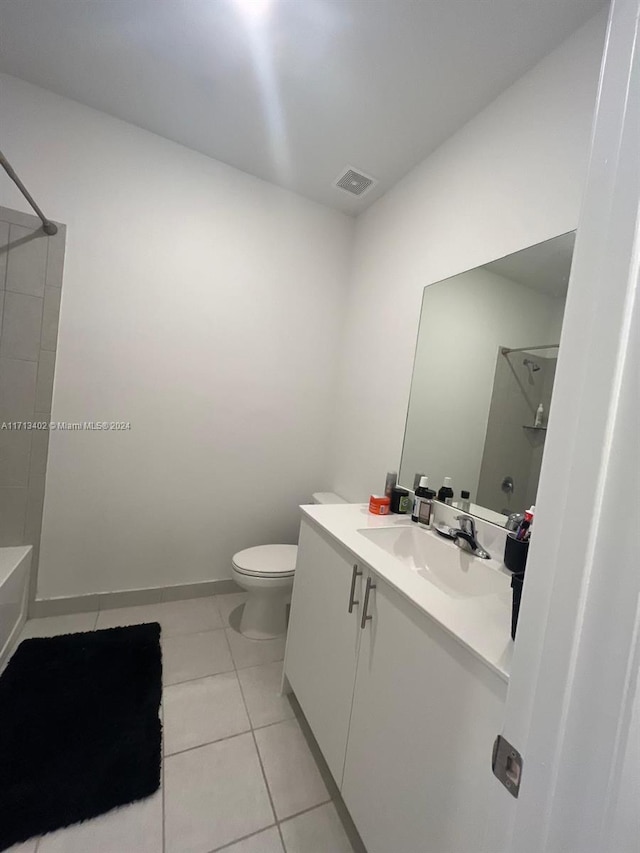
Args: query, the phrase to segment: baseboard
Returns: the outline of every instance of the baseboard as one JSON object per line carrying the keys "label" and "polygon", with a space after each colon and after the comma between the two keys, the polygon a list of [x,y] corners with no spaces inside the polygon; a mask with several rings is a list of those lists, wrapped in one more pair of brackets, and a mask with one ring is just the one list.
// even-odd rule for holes
{"label": "baseboard", "polygon": [[100,593],[78,596],[47,599],[37,599],[29,606],[29,618],[38,618],[111,609],[130,606],[150,604],[238,592],[242,591],[232,579],[218,579],[202,582],[147,589]]}

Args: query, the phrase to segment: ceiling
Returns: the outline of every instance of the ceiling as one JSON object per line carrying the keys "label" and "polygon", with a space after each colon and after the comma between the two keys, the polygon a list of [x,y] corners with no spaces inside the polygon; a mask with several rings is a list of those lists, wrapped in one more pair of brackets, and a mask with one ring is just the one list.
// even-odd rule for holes
{"label": "ceiling", "polygon": [[485,269],[526,286],[558,298],[565,298],[567,292],[576,233],[572,231],[500,259],[484,266]]}
{"label": "ceiling", "polygon": [[[31,82],[132,123],[305,196],[350,213],[358,213],[401,178],[437,146],[603,6],[603,0],[272,0],[271,9],[261,19],[242,12],[240,6],[267,0],[0,0],[0,70]],[[379,182],[360,199],[331,186],[347,164],[374,177]]]}

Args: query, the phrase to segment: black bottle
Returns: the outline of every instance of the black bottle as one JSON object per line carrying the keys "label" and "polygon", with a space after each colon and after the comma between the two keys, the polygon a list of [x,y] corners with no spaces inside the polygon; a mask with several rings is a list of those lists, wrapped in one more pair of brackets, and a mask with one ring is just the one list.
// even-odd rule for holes
{"label": "black bottle", "polygon": [[451,477],[445,477],[444,479],[443,486],[439,489],[437,497],[438,501],[445,503],[452,506],[454,494],[451,488]]}
{"label": "black bottle", "polygon": [[435,492],[428,488],[428,477],[422,476],[420,480],[420,484],[415,491],[415,497],[411,517],[413,522],[419,523],[428,526],[430,525],[432,508],[432,501],[435,496]]}

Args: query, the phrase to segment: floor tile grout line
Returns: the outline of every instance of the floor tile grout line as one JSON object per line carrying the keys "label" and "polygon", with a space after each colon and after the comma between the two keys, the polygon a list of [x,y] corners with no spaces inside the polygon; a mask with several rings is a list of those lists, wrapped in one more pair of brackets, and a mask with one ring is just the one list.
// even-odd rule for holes
{"label": "floor tile grout line", "polygon": [[215,677],[219,675],[226,675],[236,672],[235,668],[231,669],[227,669],[213,673],[209,673],[184,679],[179,681],[162,684],[163,690],[166,688],[175,687],[192,682]]}
{"label": "floor tile grout line", "polygon": [[[271,663],[277,663],[280,661],[284,661],[284,649],[282,658],[278,658],[274,660],[259,662],[261,663],[253,663],[246,665],[240,666],[236,663],[230,643],[229,644],[232,658],[236,669],[239,670],[243,669],[243,670],[265,665]],[[239,636],[244,637],[241,633],[237,631],[232,626],[228,625],[225,628],[225,632],[230,631]],[[249,638],[243,638],[251,640],[249,642],[266,643],[273,642],[273,640],[252,640]],[[227,633],[227,642],[229,642],[228,637]],[[279,639],[278,637],[273,639]]]}
{"label": "floor tile grout line", "polygon": [[[229,642],[227,631],[231,631],[235,634],[240,634],[232,626],[225,624],[218,627],[209,627],[175,633],[166,634],[160,621],[161,628],[163,628],[163,639],[172,639],[180,637],[192,636],[198,634],[212,633],[216,631],[225,631],[225,637],[234,668],[236,671],[247,669],[255,668],[272,663],[277,663],[284,659],[284,654],[282,658],[243,665],[239,666],[234,658],[233,651]],[[102,630],[98,626],[101,615],[115,609],[129,609],[127,608],[112,608],[105,610],[95,610],[96,616],[93,627],[88,630]],[[26,621],[33,622],[50,618],[54,619],[65,618],[69,616],[84,615],[72,613],[70,614],[61,614],[48,617],[38,617]],[[147,624],[144,621],[121,624],[111,625],[106,626],[107,628],[116,627],[128,627],[139,624]],[[170,604],[174,602],[159,602],[148,605],[135,605],[133,606],[152,607],[158,604]],[[197,601],[202,599],[185,599],[182,601]],[[158,621],[160,620],[151,618],[149,621]],[[80,631],[73,631],[70,633],[83,633]],[[187,681],[196,679],[184,679]],[[264,642],[271,642],[270,639]]]}
{"label": "floor tile grout line", "polygon": [[[333,802],[333,798],[329,794],[327,799],[286,817],[281,820],[277,814],[255,734],[259,730],[269,728],[293,719],[298,720],[294,711],[294,716],[259,726],[254,726],[249,710],[242,683],[238,674],[239,670],[235,662],[226,631],[226,629],[235,630],[229,624],[225,629],[225,636],[230,650],[242,699],[250,726],[250,732],[252,736],[270,804],[274,815],[275,823],[246,836],[237,839],[221,847],[216,848],[210,853],[217,853],[245,840],[260,834],[273,826],[277,829],[283,851],[287,850],[281,828],[281,823],[291,820],[316,809]],[[270,661],[260,664],[255,664],[249,667],[241,667],[240,669],[256,668],[282,662],[284,666],[284,657],[280,660]],[[244,732],[211,742],[213,743],[239,736],[248,732]],[[191,751],[199,747],[193,747],[186,751]]]}
{"label": "floor tile grout line", "polygon": [[[253,727],[251,727],[251,735],[257,755],[260,768],[274,818],[274,820],[277,824],[278,817],[273,800],[259,748]],[[238,677],[238,682],[242,699],[250,726],[252,726],[251,718],[242,686]]]}
{"label": "floor tile grout line", "polygon": [[[180,599],[173,601],[165,601],[151,602],[147,604],[112,607],[97,610],[98,618],[97,622],[103,614],[113,613],[113,611],[127,611],[161,607],[179,604],[188,604],[199,601],[205,601],[207,597],[198,597],[190,599]],[[213,626],[202,627],[170,634],[166,637],[172,637],[185,636],[202,633],[206,633],[217,630],[223,630],[227,627],[215,601],[211,606],[220,624]],[[162,620],[152,613],[149,618],[149,621],[157,621],[162,625]],[[144,624],[139,622],[134,622],[123,625],[115,625],[107,627],[126,627],[133,624]]]}
{"label": "floor tile grout line", "polygon": [[205,742],[173,752],[163,754],[163,760],[166,759],[202,748],[226,741],[245,735],[250,734],[252,730],[249,727],[248,729]]}
{"label": "floor tile grout line", "polygon": [[214,848],[210,853],[216,853],[258,834],[274,826],[277,828],[283,849],[287,851],[280,827],[281,823],[292,819],[334,801],[330,794],[327,799],[307,808],[289,815],[281,820],[277,815],[268,781],[255,735],[255,731],[271,727],[295,718],[290,718],[254,728],[252,724],[242,685],[238,677],[239,688],[245,709],[251,728],[246,731],[234,734],[163,756],[163,766],[166,758],[196,750],[202,747],[239,737],[251,733],[265,786],[274,817],[274,823],[264,827],[249,835],[236,839],[222,847]]}
{"label": "floor tile grout line", "polygon": [[227,626],[225,626],[225,621],[223,613],[222,613],[218,604],[217,596],[213,595],[213,603],[215,607],[217,613],[220,619],[223,628]]}
{"label": "floor tile grout line", "polygon": [[227,627],[223,627],[226,644],[234,670],[235,670],[237,674],[237,668],[231,647],[228,637],[227,632]]}
{"label": "floor tile grout line", "polygon": [[293,720],[298,720],[295,716],[270,723],[263,726],[254,727],[251,723],[251,720],[249,716],[249,728],[243,731],[224,736],[210,741],[207,741],[169,753],[163,753],[163,759],[168,758],[203,747],[208,746],[256,731],[260,731]]}
{"label": "floor tile grout line", "polygon": [[334,802],[334,800],[330,795],[328,799],[324,800],[314,805],[301,810],[294,813],[282,819],[278,820],[278,824],[282,824],[315,810]]}
{"label": "floor tile grout line", "polygon": [[197,629],[193,631],[184,632],[180,633],[172,633],[167,635],[164,639],[175,639],[180,637],[193,636],[203,634],[207,634],[224,631],[226,629],[223,627],[213,627],[211,628]]}
{"label": "floor tile grout line", "polygon": [[262,758],[254,731],[251,729],[251,735],[253,740],[265,786],[267,793],[274,817],[274,820],[277,824],[279,819],[275,807],[272,794],[269,785]]}
{"label": "floor tile grout line", "polygon": [[289,722],[292,720],[297,720],[295,713],[294,716],[285,718],[262,725],[254,726],[252,724],[252,730],[259,731]]}
{"label": "floor tile grout line", "polygon": [[277,827],[277,823],[274,823],[264,827],[249,834],[227,843],[220,847],[217,847],[212,850],[208,851],[208,853],[222,853],[235,845],[255,837],[264,832]]}
{"label": "floor tile grout line", "polygon": [[[39,621],[43,619],[52,619],[65,618],[71,616],[80,616],[88,614],[96,614],[96,624],[100,616],[116,610],[126,610],[148,608],[160,605],[168,605],[180,603],[189,603],[206,600],[208,596],[199,596],[189,599],[177,599],[173,601],[164,601],[150,602],[146,604],[128,605],[116,607],[102,607],[91,608],[81,611],[72,611],[68,613],[56,613],[29,618],[25,621]],[[210,628],[191,630],[184,632],[184,634],[201,633],[205,633],[214,630],[223,630],[231,627],[225,620],[216,602],[214,602],[214,609],[217,615],[220,619],[220,625],[214,628]],[[235,595],[239,593],[229,593],[209,596],[211,598],[216,599],[222,595]],[[182,632],[181,634],[169,635],[171,636],[182,636]],[[122,626],[110,626],[113,627],[127,627],[126,625]]]}
{"label": "floor tile grout line", "polygon": [[277,824],[277,829],[279,836],[282,848],[285,853],[287,853],[287,850],[281,826],[280,820]]}
{"label": "floor tile grout line", "polygon": [[281,825],[327,805],[335,803],[333,798],[326,800],[295,813],[282,819],[276,819],[274,823],[227,843],[221,847],[217,847],[207,853],[222,853],[235,845],[257,836],[266,831],[273,828],[277,828],[283,849],[286,853],[287,849],[284,840],[281,829]]}
{"label": "floor tile grout line", "polygon": [[[235,672],[244,706],[247,716],[249,724],[249,728],[241,732],[238,732],[208,741],[170,753],[163,753],[163,759],[177,755],[237,737],[243,734],[268,728],[293,720],[297,720],[295,713],[292,717],[288,717],[262,725],[254,726],[249,711],[242,685],[236,671]],[[218,675],[229,675],[232,671],[209,676],[204,676],[175,684],[162,686],[164,700],[164,689],[195,681],[199,681],[215,677]]]}
{"label": "floor tile grout line", "polygon": [[[175,639],[183,637],[189,637],[201,634],[212,633],[224,630],[223,628],[207,628],[191,631],[186,631],[175,633],[164,634],[164,639]],[[143,624],[150,624],[156,622],[162,627],[162,623],[157,619],[150,619],[146,621],[134,622],[129,622],[122,624],[111,625],[105,626],[105,628],[126,627],[131,627]]]}
{"label": "floor tile grout line", "polygon": [[[236,674],[242,694],[242,696],[249,720],[251,729],[259,730],[280,724],[287,721],[298,718],[293,707],[291,706],[292,716],[285,717],[266,723],[255,725],[252,720],[238,673],[239,671],[235,669],[231,669],[218,672],[197,676],[177,682],[165,683],[162,684],[163,696],[165,690],[198,681],[202,681],[224,675]],[[270,666],[275,663],[280,663],[280,661],[275,661],[253,667],[257,669],[263,666]]]}
{"label": "floor tile grout line", "polygon": [[240,671],[259,667],[264,666],[270,664],[284,662],[284,657],[279,659],[270,661],[266,661],[262,663],[256,664],[252,664],[247,666],[243,666],[239,667],[236,665],[235,670]]}
{"label": "floor tile grout line", "polygon": [[[233,666],[233,669],[226,669],[220,672],[211,673],[184,679],[184,680],[178,682],[174,682],[165,685],[167,687],[186,682],[200,679],[234,671],[240,672],[250,669],[257,669],[264,666],[267,666],[284,662],[284,658],[264,662],[247,666],[238,667],[233,660],[233,656],[231,654]],[[176,636],[194,636],[192,635],[170,635],[167,639],[172,639]],[[212,632],[197,632],[200,633],[214,633]]]}
{"label": "floor tile grout line", "polygon": [[[268,794],[271,803],[283,848],[286,852],[285,842],[280,827],[281,823],[320,806],[333,801],[331,796],[328,791],[328,799],[309,807],[309,808],[280,819],[275,809],[267,777],[255,732],[262,729],[279,724],[273,723],[266,726],[255,728],[252,726],[251,731]],[[242,696],[247,714],[249,717],[249,712],[248,708],[240,680],[238,679]],[[284,720],[278,723],[289,722]],[[315,759],[311,753],[315,765]]]}

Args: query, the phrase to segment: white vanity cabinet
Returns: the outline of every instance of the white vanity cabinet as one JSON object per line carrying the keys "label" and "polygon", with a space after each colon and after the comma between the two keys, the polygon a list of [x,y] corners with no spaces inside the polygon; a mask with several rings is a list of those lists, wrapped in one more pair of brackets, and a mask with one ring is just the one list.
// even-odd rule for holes
{"label": "white vanity cabinet", "polygon": [[[490,766],[493,741],[501,730],[507,685],[502,678],[416,606],[324,532],[304,520],[302,526],[285,663],[285,671],[369,853],[483,853],[489,787],[494,781]],[[353,597],[359,602],[348,613],[354,565],[358,568]],[[366,581],[376,585],[370,591],[364,626],[362,621]]]}
{"label": "white vanity cabinet", "polygon": [[425,850],[440,853],[481,853],[489,788],[493,779],[490,766],[493,741],[501,729],[507,685],[466,649],[385,582],[378,578],[369,600],[368,612],[371,616],[362,633],[343,781],[341,793],[369,853],[418,853]]}
{"label": "white vanity cabinet", "polygon": [[360,602],[362,598],[362,570],[352,558],[332,540],[323,536],[304,520],[301,526],[298,555],[288,633],[285,672],[337,784],[341,783],[354,687],[358,649],[360,641]]}

